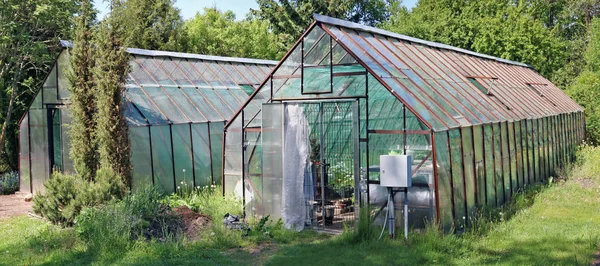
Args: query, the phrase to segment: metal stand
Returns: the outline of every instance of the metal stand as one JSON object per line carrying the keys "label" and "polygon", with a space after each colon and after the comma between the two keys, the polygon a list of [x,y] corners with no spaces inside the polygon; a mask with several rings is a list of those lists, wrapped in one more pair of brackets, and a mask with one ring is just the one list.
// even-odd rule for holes
{"label": "metal stand", "polygon": [[394,193],[393,188],[388,188],[389,190],[389,195],[387,209],[389,222],[388,223],[388,232],[389,236],[391,239],[395,238],[395,212],[394,197]]}

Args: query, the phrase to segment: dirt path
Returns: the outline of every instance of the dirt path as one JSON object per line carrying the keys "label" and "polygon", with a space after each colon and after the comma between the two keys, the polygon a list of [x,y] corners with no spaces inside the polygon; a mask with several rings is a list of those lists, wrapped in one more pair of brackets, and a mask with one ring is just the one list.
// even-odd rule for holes
{"label": "dirt path", "polygon": [[25,202],[23,196],[12,194],[14,195],[0,195],[0,219],[3,219],[21,215],[25,215],[32,210],[32,202]]}

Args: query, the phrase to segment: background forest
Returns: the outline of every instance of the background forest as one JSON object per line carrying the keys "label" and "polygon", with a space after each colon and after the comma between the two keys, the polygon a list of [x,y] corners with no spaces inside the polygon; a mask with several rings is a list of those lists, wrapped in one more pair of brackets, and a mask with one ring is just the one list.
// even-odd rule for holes
{"label": "background forest", "polygon": [[[90,28],[94,31],[101,31],[108,20],[116,38],[124,47],[279,60],[312,21],[312,14],[317,13],[378,27],[395,32],[529,64],[565,91],[586,108],[588,142],[595,145],[600,142],[600,25],[600,0],[420,0],[413,9],[408,9],[398,0],[332,0],[257,0],[258,9],[249,11],[245,18],[236,18],[234,12],[208,8],[185,21],[174,6],[175,0],[113,0],[111,14],[101,20],[92,19]],[[18,123],[44,79],[60,49],[58,43],[60,39],[75,40],[75,24],[82,0],[0,0],[0,173],[18,169]]]}

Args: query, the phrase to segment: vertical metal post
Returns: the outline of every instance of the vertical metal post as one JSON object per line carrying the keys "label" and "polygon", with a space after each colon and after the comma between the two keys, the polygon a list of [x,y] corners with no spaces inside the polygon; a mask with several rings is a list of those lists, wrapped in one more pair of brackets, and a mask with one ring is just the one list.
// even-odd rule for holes
{"label": "vertical metal post", "polygon": [[152,136],[151,130],[151,126],[152,125],[148,124],[149,141],[150,147],[150,160],[152,177],[152,181],[153,187],[155,184],[155,175],[154,171],[153,154]]}
{"label": "vertical metal post", "polygon": [[473,175],[474,181],[474,193],[475,205],[479,205],[479,201],[478,196],[479,198],[478,181],[477,167],[476,156],[476,149],[474,131],[474,126],[471,126],[471,130],[472,152]]}
{"label": "vertical metal post", "polygon": [[406,105],[404,104],[402,104],[403,120],[403,154],[406,155],[407,149],[407,143],[406,118]]}
{"label": "vertical metal post", "polygon": [[329,36],[329,55],[330,77],[330,92],[333,92],[333,61],[332,44],[332,38],[333,38],[330,34]]}
{"label": "vertical metal post", "polygon": [[452,154],[450,142],[450,135],[449,131],[450,130],[446,131],[447,139],[447,144],[449,159],[448,165],[449,165],[450,180],[451,194],[450,196],[451,200],[452,209],[453,223],[453,227],[456,231],[456,212],[454,196],[453,172],[452,168],[453,168],[452,158]]}
{"label": "vertical metal post", "polygon": [[406,240],[408,237],[408,197],[408,188],[405,188],[404,191],[404,230],[404,234]]}
{"label": "vertical metal post", "polygon": [[31,124],[30,111],[27,111],[27,115],[28,117],[27,121],[28,133],[28,153],[29,171],[30,189],[30,193],[33,193],[33,186],[32,179],[33,181],[32,169],[31,150],[32,150],[31,145]]}
{"label": "vertical metal post", "polygon": [[191,151],[192,167],[192,171],[193,185],[194,189],[196,186],[196,178],[195,173],[196,175],[195,168],[195,161],[194,148],[194,144],[192,130],[192,124],[190,121],[189,125],[190,145]]}
{"label": "vertical metal post", "polygon": [[48,170],[49,176],[51,176],[53,172],[53,167],[55,163],[54,160],[54,154],[53,127],[52,114],[54,109],[50,108],[46,108],[46,125],[48,140],[48,158],[49,166]]}
{"label": "vertical metal post", "polygon": [[483,186],[484,194],[484,202],[483,204],[487,205],[488,203],[487,178],[487,169],[486,154],[486,150],[485,125],[481,125],[482,146],[483,155],[482,160],[483,158],[484,176],[484,188]]}
{"label": "vertical metal post", "polygon": [[[214,184],[214,166],[212,155],[212,147],[211,134],[210,123],[212,122],[208,122],[207,125],[208,142],[209,148],[210,168],[210,183],[211,185]],[[222,186],[223,188],[223,192],[225,184],[224,179],[222,181],[221,187]],[[224,172],[225,168],[223,167],[223,179],[224,178]],[[225,149],[221,152],[225,153]],[[242,120],[242,125],[243,125],[243,121]],[[223,161],[223,165],[225,165],[224,163]],[[242,131],[243,129],[243,127],[242,126]]]}
{"label": "vertical metal post", "polygon": [[324,159],[324,137],[323,104],[322,102],[319,102],[319,112],[320,134],[320,156],[319,156],[321,171],[321,176],[320,180],[321,184],[321,208],[322,222],[323,230],[325,227],[325,212],[326,214],[325,207],[325,178],[324,180],[326,163]]}
{"label": "vertical metal post", "polygon": [[171,152],[171,156],[173,171],[173,179],[175,192],[177,192],[177,188],[176,173],[175,167],[174,152],[173,137],[172,124],[169,124],[170,134]]}
{"label": "vertical metal post", "polygon": [[[368,90],[369,84],[368,86],[369,75],[366,71],[365,78],[365,97],[366,95],[365,102],[365,129],[366,143],[365,147],[366,151],[365,150],[366,158],[366,192],[367,196],[366,203],[368,207],[370,203],[370,191],[369,187],[370,183],[370,173],[369,144],[369,103]],[[360,127],[360,116],[359,118],[359,129]]]}
{"label": "vertical metal post", "polygon": [[465,217],[465,221],[466,225],[468,225],[469,217],[468,198],[467,197],[466,180],[465,161],[465,157],[463,137],[463,128],[458,128],[459,132],[461,151],[461,165],[462,173],[463,191],[464,195],[463,200],[464,198]]}
{"label": "vertical metal post", "polygon": [[[301,61],[300,70],[301,80],[300,84],[301,90],[301,94],[304,94],[304,38],[306,37],[301,37],[302,39],[300,40],[301,48]],[[272,99],[272,95],[271,93],[271,97]],[[272,78],[271,81],[272,83]]]}
{"label": "vertical metal post", "polygon": [[242,177],[241,175],[242,181],[242,203],[243,211],[242,209],[243,217],[246,217],[245,198],[245,191],[246,189],[245,184],[246,162],[245,163],[246,157],[246,143],[245,145],[246,139],[246,134],[244,130],[244,112],[242,109],[241,114],[241,119],[242,125],[241,130],[242,138],[241,142],[242,148],[241,146],[242,168]]}
{"label": "vertical metal post", "polygon": [[352,104],[352,111],[353,123],[352,130],[353,134],[352,139],[354,146],[354,186],[355,210],[354,212],[355,218],[359,218],[360,209],[362,200],[360,186],[360,114],[359,101],[357,98]]}

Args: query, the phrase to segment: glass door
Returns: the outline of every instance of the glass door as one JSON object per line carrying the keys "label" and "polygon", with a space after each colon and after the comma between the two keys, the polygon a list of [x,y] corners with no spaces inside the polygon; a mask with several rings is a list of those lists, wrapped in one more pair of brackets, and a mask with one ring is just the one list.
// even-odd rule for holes
{"label": "glass door", "polygon": [[62,143],[61,120],[61,110],[57,108],[49,108],[47,112],[48,118],[48,148],[50,164],[50,174],[54,171],[63,171],[63,156]]}

